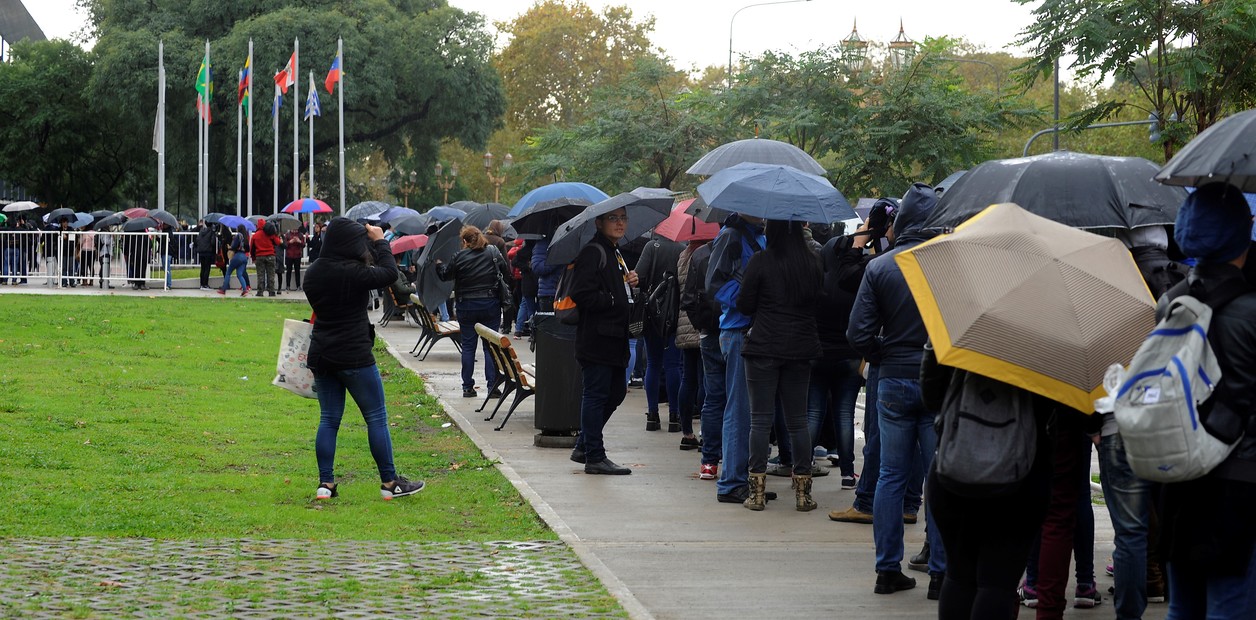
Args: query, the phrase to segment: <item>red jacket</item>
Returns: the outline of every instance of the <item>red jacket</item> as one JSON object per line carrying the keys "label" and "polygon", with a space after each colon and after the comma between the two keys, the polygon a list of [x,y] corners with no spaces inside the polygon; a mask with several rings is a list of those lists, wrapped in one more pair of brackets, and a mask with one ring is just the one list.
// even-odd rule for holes
{"label": "red jacket", "polygon": [[275,256],[276,253],[275,248],[282,242],[277,235],[267,235],[262,229],[258,229],[251,237],[252,256],[255,260],[258,257]]}

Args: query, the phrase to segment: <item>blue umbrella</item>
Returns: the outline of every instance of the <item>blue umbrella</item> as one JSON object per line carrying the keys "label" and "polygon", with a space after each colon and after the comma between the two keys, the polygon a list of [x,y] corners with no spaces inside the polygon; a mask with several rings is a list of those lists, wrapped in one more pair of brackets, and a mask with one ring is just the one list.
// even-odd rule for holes
{"label": "blue umbrella", "polygon": [[597,188],[588,184],[579,182],[560,182],[539,187],[525,194],[513,207],[508,213],[508,217],[516,217],[532,205],[545,201],[566,198],[577,198],[587,200],[591,203],[597,203],[607,199],[609,195]]}
{"label": "blue umbrella", "polygon": [[434,222],[439,221],[443,221],[456,218],[460,220],[466,216],[465,212],[455,208],[447,206],[436,206],[427,211],[424,215],[428,216],[429,220]]}
{"label": "blue umbrella", "polygon": [[235,230],[237,226],[242,225],[250,232],[256,232],[256,225],[248,219],[235,215],[227,215],[220,218],[218,222],[219,224],[228,228],[231,230]]}
{"label": "blue umbrella", "polygon": [[823,177],[807,173],[787,165],[774,165],[745,162],[717,172],[697,188],[698,192],[705,202],[720,209],[765,219],[829,223],[859,217],[843,195]]}
{"label": "blue umbrella", "polygon": [[91,215],[87,213],[78,212],[74,214],[75,219],[69,223],[70,228],[80,229],[92,224],[96,220]]}
{"label": "blue umbrella", "polygon": [[388,223],[393,221],[410,217],[415,217],[421,215],[416,211],[408,208],[394,206],[380,213],[377,220],[383,223]]}

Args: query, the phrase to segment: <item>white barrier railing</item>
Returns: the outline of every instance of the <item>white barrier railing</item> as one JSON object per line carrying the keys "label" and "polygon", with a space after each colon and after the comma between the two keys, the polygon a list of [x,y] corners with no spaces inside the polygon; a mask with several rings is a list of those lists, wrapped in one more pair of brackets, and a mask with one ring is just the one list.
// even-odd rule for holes
{"label": "white barrier railing", "polygon": [[28,231],[0,229],[0,282],[7,284],[13,281],[28,283],[42,279],[45,286],[74,287],[85,285],[111,286],[120,282],[146,288],[148,282],[157,282],[166,289],[171,265],[167,260],[171,253],[171,236],[164,233],[134,232]]}

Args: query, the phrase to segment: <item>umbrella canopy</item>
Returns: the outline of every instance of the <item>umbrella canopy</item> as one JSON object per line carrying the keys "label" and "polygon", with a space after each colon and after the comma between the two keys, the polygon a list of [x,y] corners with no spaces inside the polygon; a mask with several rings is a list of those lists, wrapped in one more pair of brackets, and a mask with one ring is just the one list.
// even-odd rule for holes
{"label": "umbrella canopy", "polygon": [[596,232],[596,217],[624,207],[629,218],[622,242],[626,243],[639,237],[651,230],[669,215],[673,204],[672,192],[666,189],[650,188],[638,188],[630,192],[622,193],[593,205],[559,227],[549,245],[546,262],[551,265],[561,265],[569,263],[576,258],[582,247],[592,239]]}
{"label": "umbrella canopy", "polygon": [[924,228],[939,229],[956,226],[992,204],[1012,202],[1033,213],[1075,228],[1134,228],[1153,225],[1173,225],[1178,209],[1187,196],[1184,190],[1159,184],[1152,180],[1158,167],[1147,159],[1103,156],[1066,152],[1055,152],[1031,157],[988,161],[975,167],[959,179],[941,198],[924,224]]}
{"label": "umbrella canopy", "polygon": [[1093,411],[1093,400],[1104,395],[1103,380],[1107,368],[1116,362],[1126,366],[1155,324],[1154,302],[1136,264],[1121,242],[1059,224],[1008,203],[989,207],[950,234],[943,235],[895,256],[926,326],[939,362],[1012,384],[1087,413]]}
{"label": "umbrella canopy", "polygon": [[355,221],[359,221],[373,215],[381,213],[390,208],[389,204],[377,201],[365,201],[355,205],[346,211],[345,217]]}
{"label": "umbrella canopy", "polygon": [[787,165],[811,174],[824,175],[827,171],[813,158],[800,148],[785,142],[769,139],[752,138],[736,141],[722,145],[703,156],[687,170],[687,174],[710,176],[722,170],[744,162]]}
{"label": "umbrella canopy", "polygon": [[123,232],[137,232],[144,231],[151,228],[156,228],[158,224],[156,220],[148,217],[141,217],[128,220],[123,225]]}
{"label": "umbrella canopy", "polygon": [[688,213],[687,209],[695,199],[691,199],[682,202],[673,207],[671,214],[653,230],[658,234],[672,240],[680,242],[685,242],[693,240],[713,240],[718,234],[720,227],[717,223],[705,222]]}
{"label": "umbrella canopy", "polygon": [[71,209],[67,208],[57,208],[50,212],[46,217],[46,221],[51,224],[57,224],[64,220],[66,220],[72,223],[76,218],[75,212]]}
{"label": "umbrella canopy", "polygon": [[746,162],[721,170],[698,187],[698,193],[707,204],[724,210],[767,219],[791,221],[804,221],[827,224],[858,217],[854,210],[844,197],[823,177],[801,171],[788,165],[752,163]]}
{"label": "umbrella canopy", "polygon": [[508,220],[510,208],[505,205],[498,203],[494,203],[482,204],[474,203],[466,208],[466,215],[463,219],[464,225],[471,225],[484,230],[492,220]]}
{"label": "umbrella canopy", "polygon": [[577,216],[593,203],[585,199],[577,198],[560,198],[535,203],[513,219],[512,226],[518,233],[543,237],[551,236],[563,223]]}
{"label": "umbrella canopy", "polygon": [[460,222],[467,214],[459,209],[447,206],[437,206],[430,209],[425,214],[429,219],[429,221],[444,221],[457,218]]}
{"label": "umbrella canopy", "polygon": [[219,219],[219,224],[229,229],[234,231],[238,226],[242,225],[250,232],[255,232],[257,228],[256,224],[250,219],[234,215],[227,215]]}
{"label": "umbrella canopy", "polygon": [[609,195],[594,186],[579,182],[558,182],[539,187],[525,194],[511,209],[508,214],[509,217],[517,217],[530,207],[542,202],[560,199],[581,199],[586,200],[591,204],[608,199]]}
{"label": "umbrella canopy", "polygon": [[301,198],[290,203],[281,210],[285,213],[332,213],[333,211],[327,204],[320,200],[309,198]]}
{"label": "umbrella canopy", "polygon": [[139,218],[147,216],[149,210],[145,208],[135,207],[136,208],[127,209],[122,212],[128,217],[132,219]]}
{"label": "umbrella canopy", "polygon": [[410,217],[395,221],[391,225],[391,229],[398,235],[416,235],[425,233],[429,225],[429,219],[423,215],[419,215],[416,217]]}
{"label": "umbrella canopy", "polygon": [[1208,183],[1224,181],[1238,187],[1244,192],[1256,192],[1256,108],[1229,116],[1206,129],[1195,137],[1155,174],[1156,180],[1169,185],[1198,187]]}
{"label": "umbrella canopy", "polygon": [[129,219],[124,213],[116,213],[116,214],[103,218],[95,222],[92,228],[97,231],[106,230],[115,226],[123,225]]}
{"label": "umbrella canopy", "polygon": [[417,293],[426,309],[434,310],[447,299],[454,286],[454,280],[444,281],[437,278],[435,260],[447,262],[461,249],[460,233],[462,226],[461,220],[455,219],[446,223],[428,238],[427,247],[416,265],[418,272],[416,283]]}
{"label": "umbrella canopy", "polygon": [[4,212],[10,213],[40,209],[40,205],[30,201],[20,201],[18,202],[14,202],[4,206],[2,210]]}
{"label": "umbrella canopy", "polygon": [[961,178],[967,173],[967,170],[960,170],[949,175],[940,182],[934,185],[935,192],[937,192],[941,195],[950,190],[951,187]]}
{"label": "umbrella canopy", "polygon": [[394,206],[378,214],[378,221],[382,223],[389,223],[398,220],[410,217],[416,217],[420,215],[417,211],[408,208]]}
{"label": "umbrella canopy", "polygon": [[300,219],[292,215],[280,212],[266,217],[267,221],[274,224],[281,232],[285,232],[293,230],[299,227],[302,223]]}
{"label": "umbrella canopy", "polygon": [[149,217],[172,228],[177,229],[179,226],[177,218],[169,212],[164,210],[151,210],[148,214]]}
{"label": "umbrella canopy", "polygon": [[394,255],[424,247],[427,245],[429,239],[427,235],[420,234],[416,235],[406,236],[394,239],[390,243],[391,250]]}
{"label": "umbrella canopy", "polygon": [[222,213],[216,212],[210,212],[205,215],[202,219],[209,224],[216,224],[227,215]]}
{"label": "umbrella canopy", "polygon": [[89,213],[76,212],[74,215],[74,220],[70,222],[69,227],[77,229],[81,229],[92,225],[95,220]]}
{"label": "umbrella canopy", "polygon": [[113,215],[116,212],[108,210],[97,210],[90,213],[93,218],[97,220]]}
{"label": "umbrella canopy", "polygon": [[[468,213],[471,208],[478,206],[481,204],[468,200],[460,200],[445,206]],[[465,219],[463,224],[466,225]]]}
{"label": "umbrella canopy", "polygon": [[725,210],[712,207],[706,203],[700,195],[690,203],[685,212],[690,215],[694,216],[701,221],[709,223],[722,223],[732,213]]}

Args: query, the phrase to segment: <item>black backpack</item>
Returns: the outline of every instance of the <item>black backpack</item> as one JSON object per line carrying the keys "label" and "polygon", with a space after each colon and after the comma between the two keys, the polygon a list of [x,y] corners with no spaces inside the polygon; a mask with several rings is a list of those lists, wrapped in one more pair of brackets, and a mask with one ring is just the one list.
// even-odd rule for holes
{"label": "black backpack", "polygon": [[681,293],[679,308],[685,312],[694,328],[701,332],[714,332],[719,330],[718,320],[720,312],[718,304],[707,296],[704,283],[706,270],[711,252],[710,243],[697,249],[692,256],[684,289]]}
{"label": "black backpack", "polygon": [[665,272],[662,276],[646,295],[645,318],[646,322],[653,333],[667,339],[675,334],[679,315],[680,298],[678,278],[672,272]]}

